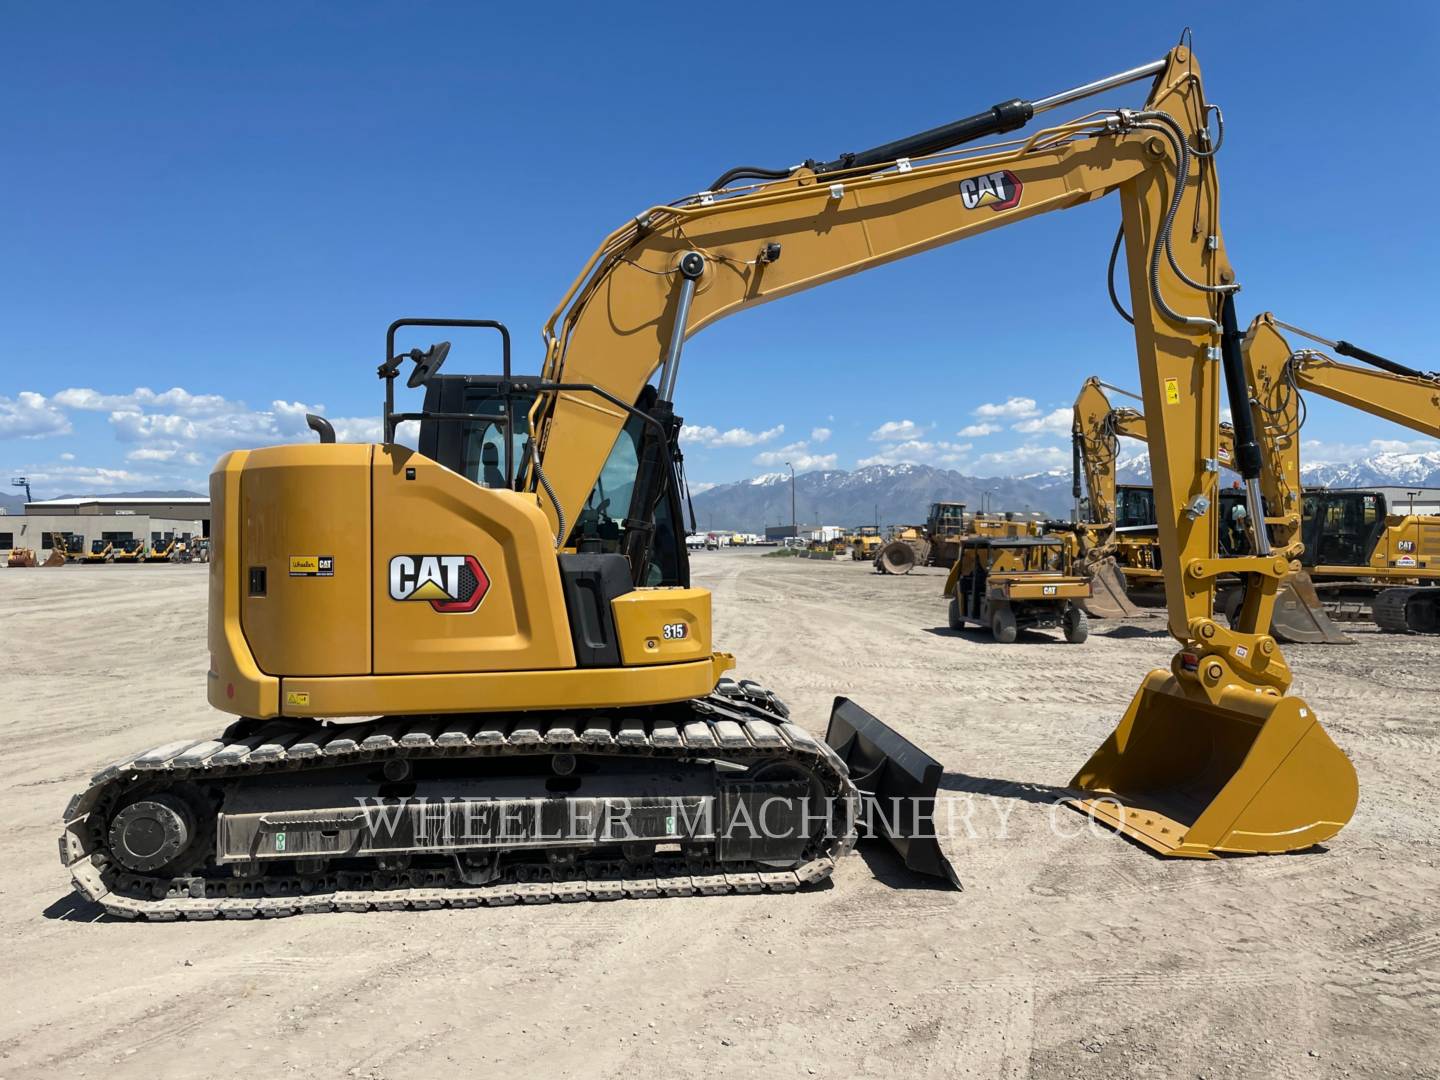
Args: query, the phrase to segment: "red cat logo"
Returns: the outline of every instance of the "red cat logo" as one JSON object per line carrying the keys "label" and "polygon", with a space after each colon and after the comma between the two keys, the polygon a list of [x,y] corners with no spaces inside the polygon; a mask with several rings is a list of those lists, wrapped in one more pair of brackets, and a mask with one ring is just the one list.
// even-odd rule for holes
{"label": "red cat logo", "polygon": [[961,181],[959,185],[960,194],[965,207],[972,210],[988,205],[994,212],[1016,207],[1020,201],[1023,184],[1014,173],[1008,170],[1001,170]]}

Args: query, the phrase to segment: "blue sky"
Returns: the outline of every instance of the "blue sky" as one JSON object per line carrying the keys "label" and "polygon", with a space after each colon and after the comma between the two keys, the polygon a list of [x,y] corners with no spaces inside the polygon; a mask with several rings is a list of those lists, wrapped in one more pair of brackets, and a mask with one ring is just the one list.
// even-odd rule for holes
{"label": "blue sky", "polygon": [[[496,317],[513,328],[519,370],[539,366],[539,329],[601,237],[638,210],[696,189],[737,162],[782,165],[864,147],[1017,97],[1035,98],[1160,56],[1190,23],[1210,96],[1226,109],[1227,139],[1220,161],[1226,241],[1242,282],[1242,320],[1261,309],[1429,369],[1438,366],[1429,324],[1439,284],[1434,186],[1440,152],[1429,131],[1440,18],[1433,4],[947,5],[701,6],[255,3],[251,5],[7,5],[0,145],[6,146],[0,468],[33,478],[37,494],[201,485],[216,456],[228,447],[305,438],[303,411],[321,406],[349,438],[374,432],[381,388],[373,376],[388,321],[401,314]],[[864,461],[923,460],[982,475],[1028,473],[1067,461],[1065,411],[1085,375],[1136,386],[1130,332],[1107,304],[1103,271],[1119,209],[1107,199],[855,277],[718,323],[688,343],[679,392],[692,481],[706,485],[796,466],[852,468]],[[1306,433],[1312,461],[1413,443],[1402,429],[1314,400]],[[492,370],[497,362],[483,338],[457,340],[451,370]],[[1135,87],[1103,101],[1138,105]]]}

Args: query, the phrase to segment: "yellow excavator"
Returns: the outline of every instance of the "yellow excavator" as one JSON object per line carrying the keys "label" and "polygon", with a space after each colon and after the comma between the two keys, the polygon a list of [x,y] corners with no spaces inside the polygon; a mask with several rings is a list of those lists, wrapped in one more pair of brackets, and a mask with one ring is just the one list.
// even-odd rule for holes
{"label": "yellow excavator", "polygon": [[[1343,598],[1366,611],[1382,631],[1440,634],[1440,517],[1387,511],[1383,492],[1302,490],[1300,475],[1300,432],[1306,415],[1302,392],[1313,392],[1440,440],[1440,373],[1418,371],[1344,341],[1330,341],[1264,313],[1254,319],[1245,337],[1245,352],[1251,409],[1266,456],[1264,487],[1268,531],[1277,545],[1304,542],[1303,569],[1298,573],[1321,598]],[[1316,349],[1292,349],[1281,330],[1304,336],[1366,366],[1344,364]]]}
{"label": "yellow excavator", "polygon": [[[1154,62],[1042,99],[1005,101],[979,114],[866,151],[781,169],[732,168],[696,195],[638,212],[604,240],[548,320],[540,376],[512,375],[505,328],[489,320],[398,320],[377,371],[387,388],[380,445],[338,444],[319,421],[320,443],[230,452],[213,471],[208,698],[237,720],[218,738],[167,742],[107,765],[67,806],[60,853],[77,886],[111,913],[165,919],[792,889],[825,878],[853,843],[860,816],[897,805],[866,823],[917,868],[947,873],[929,817],[941,766],[850,700],[837,699],[824,742],[810,735],[765,688],[725,678],[735,659],[712,648],[709,592],[689,585],[675,398],[685,338],[728,314],[977,234],[1114,195],[1121,207],[1139,373],[1149,425],[1170,631],[1180,644],[1169,667],[1148,673],[1112,734],[1072,778],[1077,807],[1165,856],[1198,857],[1305,849],[1338,833],[1357,803],[1356,772],[1291,684],[1268,623],[1289,558],[1257,533],[1254,555],[1223,559],[1216,548],[1216,476],[1202,466],[1217,453],[1222,369],[1233,402],[1245,400],[1233,271],[1219,223],[1216,135],[1197,60],[1185,41]],[[441,376],[448,343],[397,353],[395,333],[417,325],[489,327],[503,343],[500,376]],[[1140,109],[1103,108],[1044,127],[1034,117],[1138,81],[1149,86]],[[1213,618],[1215,579],[1240,574],[1250,583],[1236,628]],[[1258,512],[1262,460],[1246,414],[1236,433],[1237,463]],[[408,387],[426,390],[420,411],[396,411],[394,382],[409,359]],[[394,442],[397,423],[420,422],[418,451]]]}
{"label": "yellow excavator", "polygon": [[[1440,581],[1440,518],[1387,511],[1383,492],[1301,490],[1299,432],[1305,414],[1301,390],[1313,391],[1370,414],[1384,417],[1425,435],[1440,438],[1440,375],[1415,370],[1343,341],[1316,340],[1371,366],[1346,366],[1314,350],[1293,351],[1276,327],[1315,337],[1263,313],[1250,324],[1244,348],[1250,400],[1266,459],[1263,488],[1267,529],[1273,543],[1283,546],[1303,540],[1301,560],[1280,588],[1271,630],[1285,642],[1340,644],[1351,642],[1332,622],[1329,611],[1372,618],[1386,631],[1440,633],[1440,592],[1429,591]],[[1144,415],[1130,407],[1111,408],[1106,389],[1136,396],[1090,377],[1075,402],[1074,441],[1077,479],[1083,462],[1094,541],[1091,558],[1114,551],[1128,581],[1142,585],[1159,577],[1150,487],[1117,485],[1115,474],[1119,435],[1147,441]],[[1234,541],[1231,511],[1243,496],[1226,488],[1221,497],[1221,550],[1242,550]],[[1232,615],[1243,600],[1240,588],[1226,587],[1218,594],[1218,607]],[[1222,424],[1218,465],[1230,469],[1233,432]]]}
{"label": "yellow excavator", "polygon": [[[1129,406],[1111,407],[1106,390],[1132,397],[1138,396],[1093,377],[1086,380],[1075,403],[1073,429],[1075,497],[1079,506],[1079,476],[1084,472],[1088,518],[1081,530],[1092,539],[1088,558],[1093,586],[1105,586],[1107,599],[1120,606],[1131,603],[1130,588],[1146,589],[1163,580],[1160,551],[1155,537],[1153,489],[1146,485],[1119,485],[1116,473],[1120,436],[1148,444],[1148,430],[1143,413]],[[1271,633],[1281,642],[1342,644],[1351,642],[1332,623],[1308,576],[1296,567],[1281,584],[1272,616]],[[1249,553],[1243,538],[1235,535],[1233,507],[1245,500],[1241,492],[1222,487],[1219,502],[1219,548],[1225,554]],[[1206,466],[1212,471],[1234,469],[1234,428],[1222,422],[1216,458]],[[1227,581],[1218,592],[1217,603],[1222,610],[1237,611],[1242,592]],[[1267,484],[1276,462],[1266,455]],[[1105,573],[1116,564],[1122,569],[1116,574]]]}

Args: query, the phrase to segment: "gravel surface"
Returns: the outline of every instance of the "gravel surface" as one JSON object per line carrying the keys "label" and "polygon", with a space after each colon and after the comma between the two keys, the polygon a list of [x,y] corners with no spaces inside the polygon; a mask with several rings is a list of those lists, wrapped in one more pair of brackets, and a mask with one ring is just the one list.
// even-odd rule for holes
{"label": "gravel surface", "polygon": [[112,566],[0,571],[0,724],[12,783],[0,794],[0,934],[7,988],[0,1013],[0,1076],[129,1078],[530,1076],[1219,1077],[1440,1076],[1440,808],[1436,808],[1440,642],[1351,628],[1353,647],[1286,646],[1299,692],[1358,766],[1362,798],[1354,821],[1320,853],[1211,862],[1163,861],[1053,805],[1054,794],[1116,722],[1147,669],[1166,666],[1174,647],[1158,618],[1123,626],[1097,623],[1081,647],[1047,631],[1006,646],[946,630],[941,571],[878,578],[865,566],[722,552],[695,556],[695,579],[714,590],[718,644],[788,701],[798,722],[822,732],[833,695],[850,695],[942,761],[954,806],[944,843],[966,891],[942,891],[904,874],[884,850],[844,860],[829,885],[807,893],[149,925],[109,920],[72,893],[54,852],[61,809],[97,766],[139,747],[214,734],[227,722],[205,705],[205,567]]}

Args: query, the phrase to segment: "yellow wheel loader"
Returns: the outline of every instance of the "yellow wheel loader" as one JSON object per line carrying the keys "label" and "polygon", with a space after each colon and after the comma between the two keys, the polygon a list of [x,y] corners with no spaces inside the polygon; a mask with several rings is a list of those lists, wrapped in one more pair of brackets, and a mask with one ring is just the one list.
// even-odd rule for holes
{"label": "yellow wheel loader", "polygon": [[874,557],[884,542],[877,526],[864,526],[857,530],[850,538],[850,556],[853,561],[873,561]]}
{"label": "yellow wheel loader", "polygon": [[[229,452],[212,472],[208,700],[236,720],[212,739],[175,739],[108,764],[67,805],[60,855],[79,889],[115,914],[164,919],[796,889],[827,877],[854,841],[861,815],[917,869],[949,873],[929,820],[941,766],[854,703],[838,698],[824,742],[811,735],[766,688],[726,678],[736,661],[711,643],[710,594],[689,584],[676,387],[686,337],[727,315],[928,249],[1114,195],[1122,212],[1140,378],[1150,422],[1158,522],[1175,658],[1147,676],[1113,734],[1073,778],[1078,807],[1167,856],[1292,851],[1331,838],[1351,816],[1357,795],[1354,770],[1305,702],[1289,693],[1290,672],[1267,627],[1287,557],[1258,535],[1256,556],[1223,559],[1216,550],[1215,481],[1199,464],[1216,453],[1221,368],[1232,399],[1244,393],[1231,266],[1219,221],[1215,145],[1199,66],[1186,42],[1140,67],[1042,99],[1007,101],[976,115],[866,151],[783,169],[732,168],[692,197],[640,211],[604,240],[548,321],[539,376],[511,374],[507,330],[491,320],[403,320],[392,325],[378,373],[387,387],[380,444],[338,444],[319,422],[320,443]],[[449,344],[397,353],[395,333],[419,325],[488,327],[502,338],[500,376],[439,376]],[[1034,117],[1138,81],[1149,87],[1140,109],[1102,109],[1044,127]],[[1251,583],[1237,628],[1213,619],[1214,581],[1223,573],[1245,574]],[[1258,506],[1259,446],[1237,427],[1238,462]],[[396,411],[393,383],[409,360],[408,386],[426,391],[420,411]],[[419,421],[418,451],[393,441],[397,423]]]}

